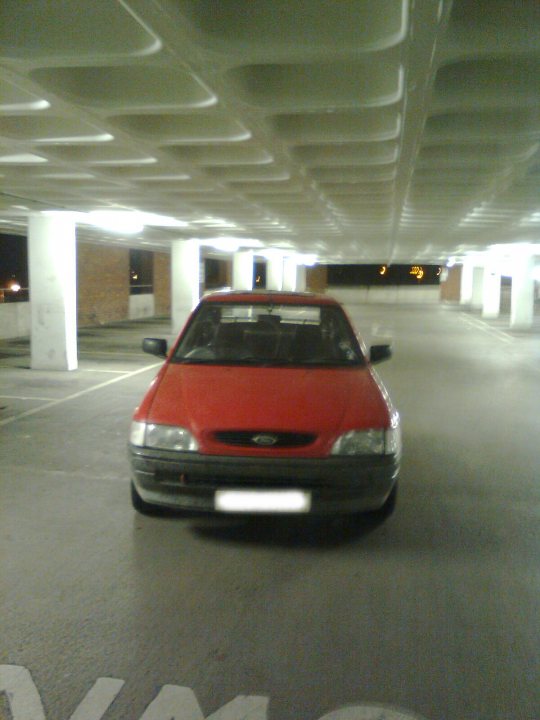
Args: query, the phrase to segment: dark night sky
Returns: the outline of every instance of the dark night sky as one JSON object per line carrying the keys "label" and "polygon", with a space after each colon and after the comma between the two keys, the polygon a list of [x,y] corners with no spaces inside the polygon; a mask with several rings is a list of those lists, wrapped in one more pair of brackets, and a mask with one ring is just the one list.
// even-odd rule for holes
{"label": "dark night sky", "polygon": [[14,276],[23,287],[28,287],[27,248],[26,238],[21,236],[0,234],[0,287],[5,287],[7,281]]}

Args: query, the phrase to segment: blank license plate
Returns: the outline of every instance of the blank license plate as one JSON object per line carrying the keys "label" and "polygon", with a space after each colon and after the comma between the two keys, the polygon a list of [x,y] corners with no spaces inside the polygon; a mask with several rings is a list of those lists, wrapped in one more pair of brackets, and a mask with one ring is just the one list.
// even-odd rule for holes
{"label": "blank license plate", "polygon": [[218,490],[215,494],[215,510],[222,512],[280,512],[284,513],[291,512],[309,512],[311,505],[311,493],[297,490],[271,491]]}

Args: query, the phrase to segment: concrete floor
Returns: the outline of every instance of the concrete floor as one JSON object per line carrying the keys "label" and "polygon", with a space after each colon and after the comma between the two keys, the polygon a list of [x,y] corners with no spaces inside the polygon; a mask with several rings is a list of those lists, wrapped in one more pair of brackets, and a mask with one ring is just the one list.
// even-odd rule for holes
{"label": "concrete floor", "polygon": [[[379,370],[402,414],[405,452],[396,514],[382,525],[366,521],[247,521],[141,517],[130,507],[126,440],[131,413],[156,371],[155,359],[139,351],[142,336],[165,336],[169,327],[162,323],[131,323],[81,332],[79,370],[70,373],[30,372],[27,342],[0,342],[0,573],[2,592],[0,627],[0,718],[19,720],[266,720],[385,720],[422,716],[431,720],[536,720],[540,717],[539,668],[540,332],[514,333],[453,307],[369,307],[349,309],[358,326],[368,336],[390,334],[394,337],[395,356]],[[409,712],[391,712],[381,706],[401,707]]]}

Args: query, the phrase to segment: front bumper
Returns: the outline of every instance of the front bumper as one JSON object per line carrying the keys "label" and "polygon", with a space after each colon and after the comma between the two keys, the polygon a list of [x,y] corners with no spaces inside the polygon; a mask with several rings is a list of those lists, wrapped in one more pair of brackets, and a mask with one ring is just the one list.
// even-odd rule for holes
{"label": "front bumper", "polygon": [[187,452],[173,452],[136,447],[131,445],[129,450],[131,463],[132,480],[136,490],[144,502],[165,507],[202,512],[215,512],[214,499],[217,490],[231,489],[254,490],[302,490],[311,492],[311,513],[325,513],[354,512],[377,510],[384,504],[396,482],[399,470],[399,459],[395,456],[353,456],[318,458],[262,458],[239,456],[213,456]]}

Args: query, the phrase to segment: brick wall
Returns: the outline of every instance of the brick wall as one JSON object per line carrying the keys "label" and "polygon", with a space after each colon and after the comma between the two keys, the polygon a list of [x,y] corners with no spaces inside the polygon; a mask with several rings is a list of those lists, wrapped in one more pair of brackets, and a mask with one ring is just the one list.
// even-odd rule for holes
{"label": "brick wall", "polygon": [[448,269],[448,273],[447,280],[440,285],[440,297],[442,301],[451,302],[459,302],[461,291],[461,265],[456,265]]}
{"label": "brick wall", "polygon": [[156,316],[170,316],[171,291],[171,269],[170,254],[164,253],[154,253],[153,266],[153,285],[155,305],[155,312]]}
{"label": "brick wall", "polygon": [[316,292],[324,292],[327,287],[327,267],[324,265],[317,265],[315,266],[306,268],[306,286],[309,291]]}
{"label": "brick wall", "polygon": [[104,324],[110,322],[127,319],[128,315],[129,291],[129,251],[126,249],[79,243],[77,247],[77,277],[78,297],[77,301],[78,325],[82,327]]}

